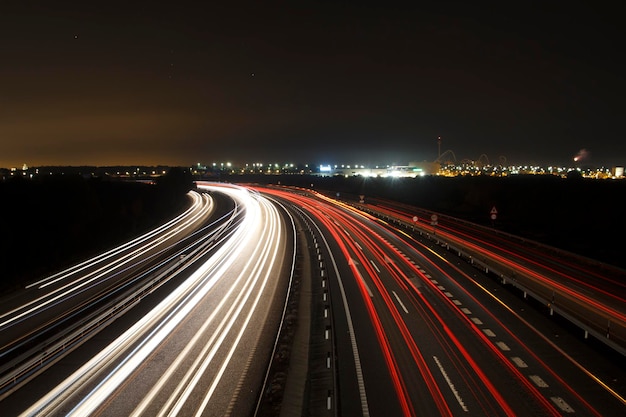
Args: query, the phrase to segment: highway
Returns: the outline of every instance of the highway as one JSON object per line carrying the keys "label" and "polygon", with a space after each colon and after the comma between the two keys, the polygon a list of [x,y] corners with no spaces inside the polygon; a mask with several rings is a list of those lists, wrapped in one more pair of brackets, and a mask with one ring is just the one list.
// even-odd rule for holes
{"label": "highway", "polygon": [[626,356],[626,288],[625,271],[599,262],[501,232],[494,228],[482,227],[447,216],[437,215],[436,226],[427,220],[435,213],[419,212],[422,221],[415,222],[416,210],[392,203],[378,203],[363,209],[380,217],[385,217],[437,240],[461,254],[475,265],[500,277],[503,283],[513,285],[549,307],[551,314],[558,313],[579,326],[586,337],[590,334]]}
{"label": "highway", "polygon": [[70,269],[35,283],[2,304],[2,352],[9,360],[3,365],[4,397],[0,405],[4,415],[193,415],[249,415],[254,411],[274,347],[293,264],[292,234],[276,207],[260,196],[238,187],[221,185],[199,184],[200,193],[191,193],[193,203],[188,211],[157,230]]}
{"label": "highway", "polygon": [[[432,225],[413,222],[414,209],[387,202],[372,204],[348,203],[310,190],[276,186],[241,186],[200,182],[187,211],[155,230],[67,270],[38,281],[0,301],[0,407],[3,415],[160,415],[229,416],[304,415],[327,416],[620,416],[626,413],[626,370],[622,354],[577,332],[577,327],[558,320],[564,294],[584,308],[590,299],[601,313],[618,323],[624,311],[621,277],[596,271],[592,266],[442,215],[435,233]],[[293,288],[298,290],[300,316],[280,412],[267,410],[262,404],[272,382],[286,376],[270,374],[273,359],[284,354],[276,348],[285,329],[287,306]],[[564,287],[551,295],[555,305],[544,305],[534,297],[547,285]],[[538,283],[530,296],[508,283],[511,272],[526,285]]]}
{"label": "highway", "polygon": [[[327,363],[336,374],[328,384],[328,398],[325,404],[326,414],[353,415],[622,415],[626,408],[623,380],[624,375],[623,358],[619,355],[604,357],[585,348],[584,344],[562,331],[563,339],[555,341],[561,333],[523,299],[507,291],[499,291],[493,280],[470,263],[453,254],[441,243],[383,220],[363,210],[308,190],[273,187],[260,190],[288,204],[310,222],[314,241],[320,243],[320,286],[328,288],[330,304],[324,304],[324,317],[328,317],[324,338],[334,338],[328,349]],[[621,368],[610,362],[613,357],[621,361]],[[581,352],[595,355],[582,358]]]}

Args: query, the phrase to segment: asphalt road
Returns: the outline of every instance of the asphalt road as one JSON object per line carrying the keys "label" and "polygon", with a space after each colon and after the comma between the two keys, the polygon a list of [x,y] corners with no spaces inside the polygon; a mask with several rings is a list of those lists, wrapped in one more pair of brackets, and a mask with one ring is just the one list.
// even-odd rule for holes
{"label": "asphalt road", "polygon": [[[182,252],[175,252],[175,262],[189,266],[170,270],[160,286],[141,296],[127,312],[27,382],[16,391],[2,400],[0,406],[6,415],[230,415],[250,415],[256,407],[278,332],[293,261],[290,227],[272,203],[239,187],[200,185],[227,206],[218,222],[209,222],[198,238],[203,244],[195,240],[182,245]],[[164,239],[158,233],[146,241],[155,246]],[[151,245],[144,256],[151,257],[156,249]],[[93,273],[91,268],[80,271],[80,275]],[[127,252],[119,252],[115,258],[123,258]],[[115,270],[111,270],[113,277],[120,274]]]}
{"label": "asphalt road", "polygon": [[[284,413],[321,416],[512,415],[622,416],[626,411],[626,369],[622,355],[581,335],[574,326],[550,314],[551,310],[452,252],[438,240],[407,226],[401,210],[350,205],[308,190],[281,187],[245,188],[220,184],[198,184],[203,191],[185,217],[132,246],[118,248],[110,257],[95,260],[65,274],[47,278],[2,302],[0,332],[1,376],[25,375],[0,401],[0,410],[8,415],[253,415],[260,398],[268,391],[266,378],[275,350],[294,269],[306,270],[309,281],[300,298],[303,312],[299,326],[309,332],[294,343],[291,381],[298,377],[297,389],[286,389]],[[540,275],[561,266],[570,274],[590,268],[549,256],[538,256],[503,237],[493,239],[468,224],[448,222],[440,229],[469,247],[488,249]],[[97,331],[67,348],[71,332],[96,326]],[[36,370],[32,375],[16,372],[23,362]],[[609,284],[598,275],[586,290]],[[59,357],[50,354],[49,346],[63,344]],[[619,300],[620,294],[605,294],[608,300]],[[91,316],[102,325],[85,320]]]}
{"label": "asphalt road", "polygon": [[432,241],[392,225],[343,203],[309,191],[275,187],[264,191],[291,204],[294,210],[306,214],[321,248],[319,285],[328,285],[330,304],[324,305],[322,314],[331,316],[333,347],[328,349],[336,375],[330,405],[338,415],[619,415],[625,411],[623,358],[569,332],[568,325],[551,319],[541,308],[514,291],[508,291],[492,278]]}

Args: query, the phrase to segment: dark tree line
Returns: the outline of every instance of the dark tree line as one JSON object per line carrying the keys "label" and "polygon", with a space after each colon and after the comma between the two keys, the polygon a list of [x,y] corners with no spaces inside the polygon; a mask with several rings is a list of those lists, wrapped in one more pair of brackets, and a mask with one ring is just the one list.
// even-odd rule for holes
{"label": "dark tree line", "polygon": [[156,184],[110,180],[99,178],[84,178],[79,175],[52,175],[31,179],[11,178],[0,183],[0,291],[6,291],[82,260],[89,256],[103,251],[154,227],[184,209],[189,202],[185,195],[193,186],[192,178],[187,171],[173,167],[167,174],[157,179]]}

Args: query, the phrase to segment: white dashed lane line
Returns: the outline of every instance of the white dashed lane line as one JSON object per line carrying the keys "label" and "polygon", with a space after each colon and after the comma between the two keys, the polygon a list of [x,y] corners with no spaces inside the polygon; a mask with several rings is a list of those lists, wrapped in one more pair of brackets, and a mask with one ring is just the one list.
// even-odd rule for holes
{"label": "white dashed lane line", "polygon": [[489,337],[493,337],[492,338],[496,336],[494,332],[492,330],[485,328],[484,329],[480,329]]}
{"label": "white dashed lane line", "polygon": [[396,292],[392,290],[392,292],[395,297],[402,308],[407,314],[409,313],[403,302],[402,302],[400,298]]}
{"label": "white dashed lane line", "polygon": [[550,397],[553,402],[563,411],[567,413],[575,413],[574,409],[569,406],[561,397]]}
{"label": "white dashed lane line", "polygon": [[[550,397],[551,401],[560,409],[565,413],[574,413],[574,410],[560,397]],[[446,290],[444,286],[439,284],[438,281],[429,277],[430,280],[446,297],[451,298],[454,304],[460,307],[462,304],[459,300],[453,299],[453,295]],[[539,375],[528,375],[528,378],[539,388],[548,388],[549,386]],[[519,368],[529,368],[525,361],[518,357],[510,357],[511,361]],[[507,352],[511,351],[511,349],[504,341],[498,341],[494,344],[501,350]],[[482,332],[487,336],[495,339],[496,335],[491,329],[485,328],[481,328]],[[470,317],[470,319],[475,325],[480,326],[484,324],[478,317]],[[469,316],[472,315],[472,311],[465,307],[461,307],[460,310],[465,314]],[[460,404],[464,405],[461,400],[458,398]],[[398,299],[400,303],[399,297],[394,293]],[[425,272],[420,269],[420,272],[424,273]]]}
{"label": "white dashed lane line", "polygon": [[517,357],[511,357],[511,360],[520,368],[527,368],[528,366],[521,358]]}
{"label": "white dashed lane line", "polygon": [[537,375],[529,375],[529,377],[537,387],[542,388],[546,388],[549,386],[542,378]]}
{"label": "white dashed lane line", "polygon": [[501,341],[499,341],[495,344],[503,351],[509,351],[511,350],[507,344]]}

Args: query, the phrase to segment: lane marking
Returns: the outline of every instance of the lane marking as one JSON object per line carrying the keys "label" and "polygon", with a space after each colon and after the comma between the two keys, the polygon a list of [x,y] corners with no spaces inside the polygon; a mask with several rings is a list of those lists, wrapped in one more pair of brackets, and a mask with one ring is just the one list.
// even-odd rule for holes
{"label": "lane marking", "polygon": [[527,368],[528,366],[521,358],[517,357],[511,357],[511,360],[520,368]]}
{"label": "lane marking", "polygon": [[471,315],[472,314],[470,310],[469,309],[464,307],[464,308],[461,309],[461,311],[467,315]]}
{"label": "lane marking", "polygon": [[476,317],[472,317],[471,320],[477,325],[482,325],[483,323],[480,319]]}
{"label": "lane marking", "polygon": [[396,292],[392,290],[392,292],[400,305],[405,312],[406,313],[408,314],[409,313],[403,302],[402,302],[400,298]]}
{"label": "lane marking", "polygon": [[444,292],[444,295],[449,298],[451,298],[454,296],[449,292]]}
{"label": "lane marking", "polygon": [[529,375],[529,377],[535,384],[536,385],[541,388],[546,388],[549,386],[542,378],[537,375]]}
{"label": "lane marking", "polygon": [[496,336],[494,332],[492,330],[488,329],[482,329],[483,332],[489,337],[494,337]]}
{"label": "lane marking", "polygon": [[460,301],[456,299],[455,300],[454,298],[453,303],[458,306],[462,305],[461,301]]}
{"label": "lane marking", "polygon": [[506,351],[510,351],[510,349],[507,344],[501,341],[497,341],[496,344],[501,350]]}
{"label": "lane marking", "polygon": [[355,271],[361,281],[366,289],[370,297],[373,297],[373,293],[365,281],[363,277],[359,271],[355,267]]}
{"label": "lane marking", "polygon": [[447,373],[440,362],[436,356],[432,356],[435,362],[443,376],[462,409],[467,413],[468,409],[460,395],[451,381]]}
{"label": "lane marking", "polygon": [[575,412],[573,408],[568,404],[560,397],[550,397],[551,400],[562,410],[567,413],[573,413]]}
{"label": "lane marking", "polygon": [[377,272],[378,273],[382,272],[380,270],[374,262],[373,260],[370,260],[370,262]]}

